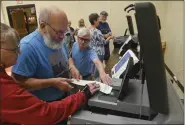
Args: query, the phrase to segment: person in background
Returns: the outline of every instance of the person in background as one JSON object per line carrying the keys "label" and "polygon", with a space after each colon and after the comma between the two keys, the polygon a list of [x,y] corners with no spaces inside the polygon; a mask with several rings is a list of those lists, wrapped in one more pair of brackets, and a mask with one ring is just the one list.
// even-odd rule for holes
{"label": "person in background", "polygon": [[[110,36],[112,35],[111,30],[108,23],[106,22],[108,15],[109,14],[105,11],[102,11],[100,14],[100,22],[98,27],[97,27],[101,32],[104,36],[105,40],[106,39]],[[110,51],[109,42],[108,43],[104,45],[105,52],[104,61],[105,59],[105,63],[106,65],[108,58],[109,60],[110,55]]]}
{"label": "person in background", "polygon": [[74,43],[72,48],[71,55],[74,61],[75,65],[82,76],[83,79],[88,80],[92,80],[91,73],[92,75],[92,66],[94,63],[99,72],[101,80],[106,84],[110,84],[112,83],[111,79],[108,74],[105,73],[102,62],[99,59],[96,53],[93,49],[89,47],[90,38],[91,38],[89,29],[87,28],[80,28],[77,35],[77,42]]}
{"label": "person in background", "polygon": [[[21,86],[31,91],[28,91],[40,99],[47,102],[57,101],[67,97],[71,93],[69,92],[72,88],[68,83],[69,81],[62,78],[70,78],[70,73],[74,79],[81,79],[80,73],[76,68],[72,59],[68,57],[68,53],[64,43],[65,43],[64,38],[66,32],[68,28],[68,21],[67,16],[64,11],[60,10],[55,6],[50,6],[48,7],[41,8],[39,18],[39,28],[27,36],[23,38],[20,42],[20,47],[21,53],[18,57],[17,62],[12,69],[12,76],[17,83]],[[67,124],[67,119],[61,123]]]}
{"label": "person in background", "polygon": [[[104,37],[100,30],[97,29],[97,28],[99,25],[99,15],[97,13],[93,13],[89,15],[89,21],[91,24],[91,26],[89,27],[91,34],[90,47],[94,49],[96,52],[98,56],[100,61],[103,63],[104,58],[105,54],[105,52],[104,45],[109,43],[109,40],[115,38],[112,36],[110,36],[106,39],[104,39]],[[95,79],[99,77],[99,74],[97,69],[95,69],[95,73],[94,75]]]}
{"label": "person in background", "polygon": [[70,29],[70,31],[73,37],[75,35],[74,32],[75,34],[74,30],[75,31],[73,27],[71,25],[71,21],[68,21],[68,26]]}
{"label": "person in background", "polygon": [[72,27],[71,26],[71,21],[68,21],[68,27],[70,28],[71,32],[74,32],[74,28]]}
{"label": "person in background", "polygon": [[65,34],[64,39],[66,47],[67,48],[69,53],[70,53],[72,46],[75,41],[73,34],[68,26],[68,30]]}
{"label": "person in background", "polygon": [[[38,99],[37,97],[33,95],[23,88],[16,84],[14,80],[9,76],[5,73],[5,68],[9,67],[15,64],[16,62],[17,57],[20,52],[18,45],[19,43],[19,36],[17,32],[13,29],[6,25],[2,23],[1,23],[0,27],[1,33],[1,40],[0,42],[1,46],[0,50],[1,54],[0,63],[1,61],[0,70],[0,86],[1,92],[0,96],[1,100],[0,102],[1,108],[1,119],[0,123],[3,124],[28,124],[33,125],[40,124],[44,125],[48,124],[56,124],[65,119],[70,115],[74,113],[82,104],[86,103],[89,98],[98,90],[99,90],[99,85],[94,83],[88,84],[85,89],[74,94],[66,98],[61,100],[48,103]],[[67,83],[73,81],[68,79],[63,78],[59,78],[62,80],[66,81],[66,85]],[[58,78],[54,78],[52,79],[56,79]],[[49,94],[53,94],[55,93],[51,93]]]}
{"label": "person in background", "polygon": [[71,49],[73,44],[75,41],[75,32],[73,27],[71,27],[71,21],[68,21],[68,27],[70,28],[69,32],[70,30],[71,43],[69,45],[70,50]]}
{"label": "person in background", "polygon": [[75,31],[75,35],[79,34],[78,33],[78,30],[82,28],[83,28],[87,27],[85,26],[85,22],[84,19],[80,19],[78,22],[78,26]]}
{"label": "person in background", "polygon": [[85,23],[84,19],[80,19],[78,23],[78,27],[79,29],[82,28],[86,27],[85,24]]}

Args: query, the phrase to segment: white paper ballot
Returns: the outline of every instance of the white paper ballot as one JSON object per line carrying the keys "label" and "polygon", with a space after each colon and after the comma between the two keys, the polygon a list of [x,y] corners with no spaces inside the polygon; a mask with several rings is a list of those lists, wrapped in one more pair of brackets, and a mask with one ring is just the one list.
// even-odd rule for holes
{"label": "white paper ballot", "polygon": [[84,86],[87,84],[95,82],[97,82],[95,83],[100,85],[100,91],[106,94],[110,94],[112,90],[112,87],[103,83],[95,81],[79,80],[78,82],[76,79],[71,79],[74,81],[72,83],[77,85]]}

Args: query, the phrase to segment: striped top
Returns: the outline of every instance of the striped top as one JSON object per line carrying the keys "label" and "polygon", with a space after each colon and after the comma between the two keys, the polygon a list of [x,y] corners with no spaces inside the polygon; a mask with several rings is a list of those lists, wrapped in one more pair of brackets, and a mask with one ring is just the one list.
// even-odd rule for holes
{"label": "striped top", "polygon": [[100,30],[99,30],[95,28],[91,28],[90,31],[91,34],[90,47],[96,51],[97,55],[105,55],[104,45],[108,43],[108,42],[110,42],[105,40],[103,35]]}

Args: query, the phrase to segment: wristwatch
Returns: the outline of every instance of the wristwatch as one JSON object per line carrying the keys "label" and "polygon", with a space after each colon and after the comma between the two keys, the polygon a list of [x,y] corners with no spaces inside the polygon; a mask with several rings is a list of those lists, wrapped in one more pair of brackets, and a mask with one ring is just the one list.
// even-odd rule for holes
{"label": "wristwatch", "polygon": [[88,85],[86,83],[85,87],[80,91],[83,92],[86,96],[88,100],[92,95],[89,89],[90,89]]}

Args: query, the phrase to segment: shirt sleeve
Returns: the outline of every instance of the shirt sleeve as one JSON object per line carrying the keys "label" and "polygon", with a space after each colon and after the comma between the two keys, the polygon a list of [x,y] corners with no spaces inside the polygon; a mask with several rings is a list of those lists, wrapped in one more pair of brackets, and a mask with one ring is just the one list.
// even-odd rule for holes
{"label": "shirt sleeve", "polygon": [[107,22],[107,26],[108,32],[112,32],[108,23]]}
{"label": "shirt sleeve", "polygon": [[7,121],[4,122],[23,124],[41,124],[55,124],[65,119],[76,111],[81,105],[82,104],[86,102],[86,97],[84,93],[80,92],[79,92],[68,97],[60,101],[56,101],[48,103],[40,100],[25,90],[21,88],[14,92],[3,100],[1,109],[3,115],[2,119]]}
{"label": "shirt sleeve", "polygon": [[63,49],[63,53],[64,53],[66,59],[69,59],[69,56],[70,52],[66,44],[64,42],[62,45]]}
{"label": "shirt sleeve", "polygon": [[104,45],[108,43],[110,41],[105,40],[103,35],[99,29],[97,32],[97,37],[102,44]]}
{"label": "shirt sleeve", "polygon": [[75,52],[77,48],[77,42],[74,42],[72,47],[71,50],[70,56],[73,58],[75,54]]}
{"label": "shirt sleeve", "polygon": [[96,54],[95,50],[91,49],[89,51],[90,58],[92,61],[97,58],[98,58],[97,54]]}
{"label": "shirt sleeve", "polygon": [[20,49],[21,53],[18,56],[16,64],[13,66],[12,71],[13,73],[24,76],[29,77],[35,76],[33,75],[35,74],[37,67],[37,56],[34,52],[34,51],[33,47],[29,44],[22,44],[20,45]]}

